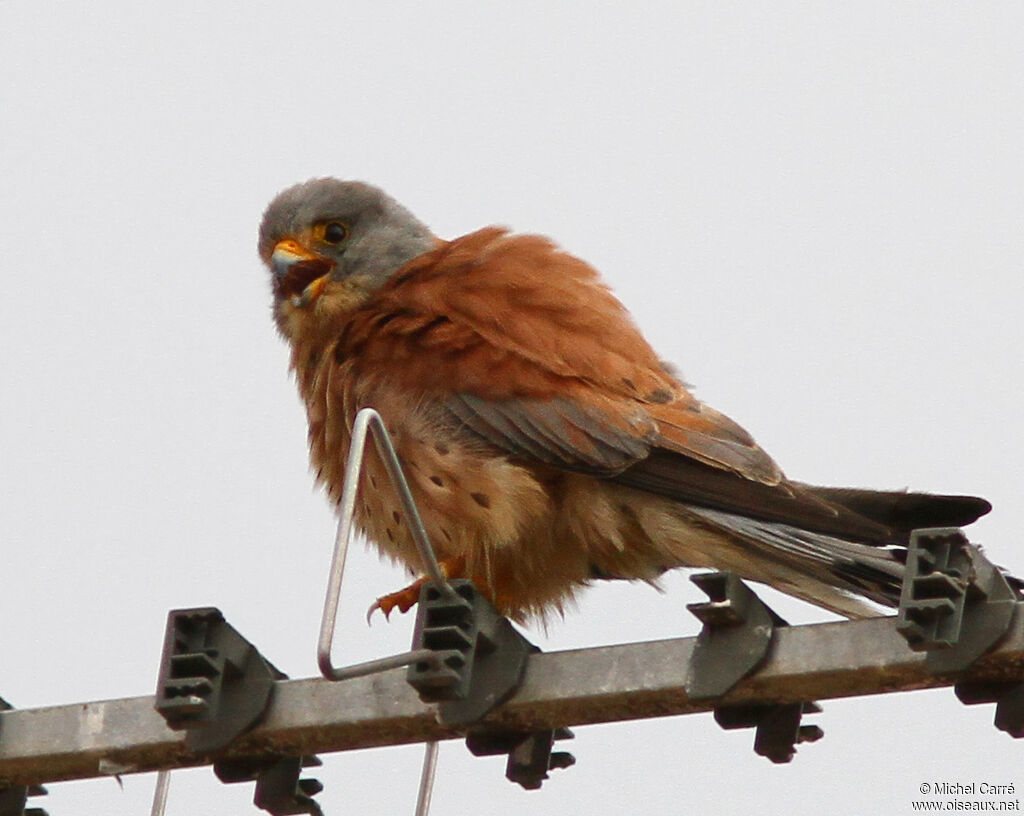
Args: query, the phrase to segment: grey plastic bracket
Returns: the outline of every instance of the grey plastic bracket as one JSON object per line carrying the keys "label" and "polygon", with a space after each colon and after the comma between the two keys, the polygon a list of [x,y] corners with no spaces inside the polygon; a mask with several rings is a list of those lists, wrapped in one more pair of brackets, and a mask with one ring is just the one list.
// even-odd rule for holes
{"label": "grey plastic bracket", "polygon": [[[760,599],[739,577],[730,572],[694,574],[691,579],[710,599],[706,602],[686,606],[703,624],[692,655],[685,683],[688,697],[695,700],[721,697],[741,680],[755,672],[768,656],[775,628],[786,626],[786,622]],[[788,704],[753,706],[718,706],[713,710],[716,721],[723,729],[755,728],[754,752],[776,763],[788,763],[795,754],[797,743],[816,741],[824,735],[818,726],[801,725],[802,714],[822,711],[814,701]]]}
{"label": "grey plastic bracket", "polygon": [[743,678],[754,672],[767,656],[775,626],[787,624],[756,596],[747,585],[730,571],[691,575],[690,580],[709,596],[709,601],[688,605],[687,609],[703,622],[690,663],[685,683],[687,694],[692,700],[720,697]]}
{"label": "grey plastic bracket", "polygon": [[173,730],[187,730],[185,745],[192,753],[208,753],[224,748],[236,737],[256,724],[269,706],[275,680],[286,678],[226,621],[218,608],[204,607],[171,611],[168,616],[158,682],[155,707]]}
{"label": "grey plastic bracket", "polygon": [[777,764],[784,764],[791,761],[796,752],[796,745],[805,742],[814,742],[822,738],[824,731],[816,725],[801,725],[802,715],[810,713],[820,713],[822,709],[818,704],[810,702],[788,704],[755,706],[718,707],[714,712],[715,719],[722,728],[727,730],[755,727],[754,752]]}
{"label": "grey plastic bracket", "polygon": [[928,652],[926,661],[930,671],[937,673],[961,671],[994,646],[1008,631],[1019,598],[998,568],[989,562],[958,528],[926,528],[913,531],[911,535],[896,627],[913,650]]}
{"label": "grey plastic bracket", "polygon": [[962,703],[969,705],[992,703],[996,704],[994,724],[997,728],[1018,739],[1024,737],[1024,683],[1012,681],[1001,683],[981,683],[959,682],[954,687],[955,693]]}
{"label": "grey plastic bracket", "polygon": [[41,808],[26,808],[28,796],[46,795],[47,790],[41,786],[35,785],[33,786],[13,786],[0,789],[0,816],[48,816],[47,811]]}
{"label": "grey plastic bracket", "polygon": [[486,756],[507,754],[506,778],[528,790],[539,789],[551,770],[568,768],[575,764],[575,758],[571,753],[552,750],[556,740],[572,739],[574,735],[568,728],[533,732],[491,731],[471,732],[466,739],[467,748],[476,756]]}
{"label": "grey plastic bracket", "polygon": [[254,805],[274,816],[296,816],[301,813],[313,816],[323,816],[321,807],[311,798],[323,789],[323,785],[316,779],[300,779],[301,768],[323,765],[317,756],[302,757],[282,757],[227,760],[214,764],[214,771],[220,782],[231,783],[255,781]]}
{"label": "grey plastic bracket", "polygon": [[[432,583],[425,584],[421,590],[411,650],[431,650],[437,659],[433,661],[419,661],[409,666],[407,678],[424,702],[439,702],[439,720],[445,724],[466,725],[474,723],[511,696],[521,683],[529,655],[540,650],[519,633],[476,589],[470,580],[449,581],[454,596],[446,596]],[[535,732],[480,730],[470,731],[466,740],[467,747],[476,756],[507,754],[506,777],[526,789],[539,789],[551,770],[567,768],[576,762],[571,753],[552,751],[555,740],[572,738],[572,731],[562,728]]]}
{"label": "grey plastic bracket", "polygon": [[409,666],[407,678],[424,702],[439,702],[439,720],[446,724],[462,725],[475,722],[510,696],[521,682],[528,656],[539,650],[519,633],[506,618],[502,617],[468,580],[449,581],[455,596],[448,597],[432,583],[425,584],[421,590],[413,639],[413,650],[426,649],[434,651],[437,661],[417,661]]}

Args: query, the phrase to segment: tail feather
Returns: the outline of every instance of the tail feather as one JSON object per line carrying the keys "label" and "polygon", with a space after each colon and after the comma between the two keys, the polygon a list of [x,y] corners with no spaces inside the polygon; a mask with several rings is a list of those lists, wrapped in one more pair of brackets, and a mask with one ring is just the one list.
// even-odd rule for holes
{"label": "tail feather", "polygon": [[912,530],[927,527],[961,527],[972,523],[992,509],[989,502],[979,497],[954,495],[938,495],[900,491],[882,491],[848,488],[838,488],[801,485],[803,489],[820,499],[840,506],[889,528],[900,543],[906,543]]}
{"label": "tail feather", "polygon": [[[842,615],[854,618],[882,615],[880,607],[894,607],[898,605],[904,570],[905,548],[867,545],[774,522],[769,522],[703,508],[689,508],[701,521],[747,544],[744,578],[772,585],[789,594]],[[786,581],[779,581],[783,569],[790,576]]]}
{"label": "tail feather", "polygon": [[[823,500],[843,506],[889,528],[893,534],[891,540],[870,544],[855,542],[789,525],[704,508],[690,507],[690,511],[712,526],[747,545],[749,579],[775,585],[790,594],[848,617],[874,616],[882,612],[877,606],[898,607],[904,574],[910,531],[926,527],[958,527],[971,523],[992,508],[986,500],[967,496],[940,496],[902,492],[896,493],[849,489],[805,487]],[[1023,584],[1019,579],[1006,575],[1008,582],[1019,591]],[[780,567],[791,577],[780,584]]]}

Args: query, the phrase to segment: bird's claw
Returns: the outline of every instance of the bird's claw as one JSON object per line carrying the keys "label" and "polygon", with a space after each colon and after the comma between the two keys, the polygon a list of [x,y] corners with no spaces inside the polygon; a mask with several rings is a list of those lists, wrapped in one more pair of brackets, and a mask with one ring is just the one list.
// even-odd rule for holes
{"label": "bird's claw", "polygon": [[[384,613],[386,620],[389,620],[390,614],[396,608],[404,614],[417,604],[419,599],[421,588],[430,581],[430,577],[425,576],[418,579],[408,586],[396,592],[379,597],[369,608],[366,615],[367,623],[370,624],[373,613],[379,609]],[[441,573],[445,578],[460,577],[464,574],[466,565],[464,557],[459,557],[440,561],[439,566]]]}
{"label": "bird's claw", "polygon": [[373,615],[378,609],[382,611],[386,620],[390,619],[390,613],[397,608],[400,613],[406,613],[418,602],[420,590],[426,579],[421,579],[401,590],[380,597],[369,607],[366,617],[368,625]]}

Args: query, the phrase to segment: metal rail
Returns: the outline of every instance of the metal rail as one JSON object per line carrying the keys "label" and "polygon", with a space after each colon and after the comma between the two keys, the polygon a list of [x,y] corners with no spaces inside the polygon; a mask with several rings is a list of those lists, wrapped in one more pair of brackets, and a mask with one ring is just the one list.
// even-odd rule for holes
{"label": "metal rail", "polygon": [[[531,655],[519,691],[484,719],[483,724],[503,729],[526,731],[708,711],[720,705],[796,702],[947,686],[966,680],[979,683],[1020,682],[1024,674],[1024,616],[1018,604],[1010,629],[998,646],[964,671],[936,673],[927,666],[927,654],[912,651],[895,629],[895,617],[779,628],[764,666],[719,698],[691,700],[684,687],[697,638],[676,639]],[[463,729],[438,722],[434,707],[421,702],[400,670],[333,683],[319,678],[278,682],[265,720],[216,755],[197,757],[186,752],[183,733],[172,731],[155,711],[152,696],[0,712],[0,782],[22,785],[208,764],[224,758],[271,754],[291,756],[457,738]]]}

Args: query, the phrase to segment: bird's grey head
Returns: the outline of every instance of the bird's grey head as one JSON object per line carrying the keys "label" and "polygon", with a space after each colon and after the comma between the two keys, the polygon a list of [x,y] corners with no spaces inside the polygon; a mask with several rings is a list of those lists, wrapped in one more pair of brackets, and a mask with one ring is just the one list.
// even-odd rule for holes
{"label": "bird's grey head", "polygon": [[438,239],[406,209],[378,188],[361,182],[322,178],[296,185],[281,192],[270,204],[264,214],[259,233],[258,252],[271,271],[276,301],[288,300],[298,307],[313,301],[330,281],[340,281],[358,276],[362,287],[371,290],[377,288],[408,261],[434,247]]}

